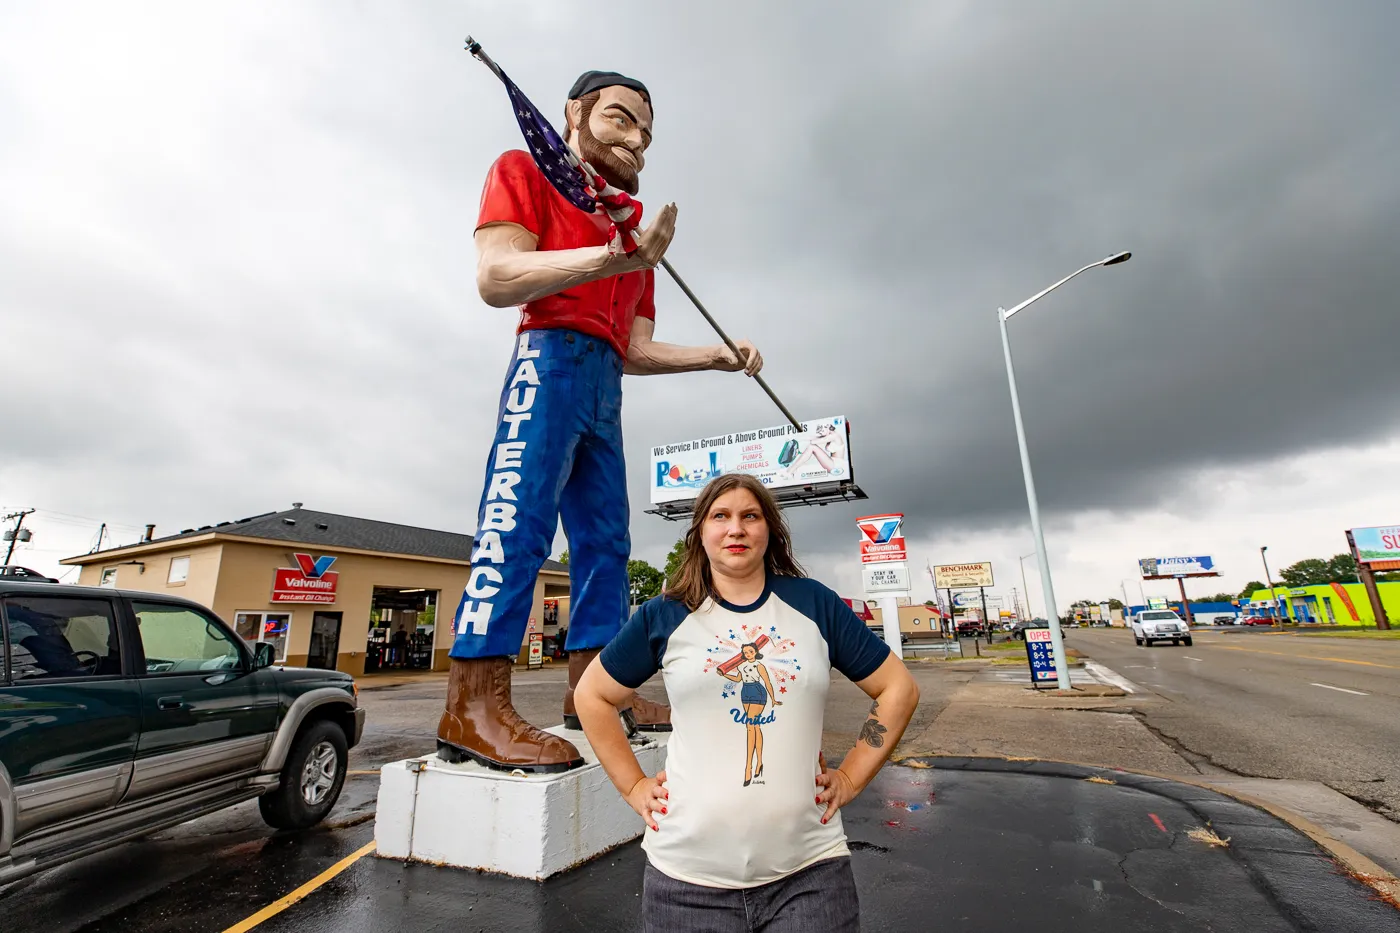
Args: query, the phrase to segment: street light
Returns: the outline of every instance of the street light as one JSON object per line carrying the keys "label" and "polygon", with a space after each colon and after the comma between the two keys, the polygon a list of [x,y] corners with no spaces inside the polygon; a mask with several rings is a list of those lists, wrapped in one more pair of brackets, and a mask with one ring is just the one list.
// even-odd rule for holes
{"label": "street light", "polygon": [[1267,562],[1266,554],[1267,546],[1260,546],[1260,552],[1266,574],[1266,579],[1271,593],[1272,607],[1275,622],[1281,629],[1283,624],[1279,611],[1278,599],[1273,585],[1270,571]]}
{"label": "street light", "polygon": [[1070,689],[1068,668],[1040,519],[1037,500],[1015,378],[1006,322],[1012,316],[1085,271],[1100,266],[1114,265],[1127,261],[1132,253],[1124,251],[1085,266],[1010,309],[997,309],[1021,461],[1033,533],[1040,567],[1047,621],[1049,625],[1058,685],[1060,689]]}

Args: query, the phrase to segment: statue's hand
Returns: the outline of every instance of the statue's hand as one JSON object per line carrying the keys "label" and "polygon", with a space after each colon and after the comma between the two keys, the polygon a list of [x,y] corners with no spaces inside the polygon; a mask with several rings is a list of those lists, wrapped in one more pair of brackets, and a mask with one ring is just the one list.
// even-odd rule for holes
{"label": "statue's hand", "polygon": [[641,263],[644,268],[654,268],[662,259],[674,235],[677,206],[672,203],[665,206],[641,234],[636,251],[628,259]]}

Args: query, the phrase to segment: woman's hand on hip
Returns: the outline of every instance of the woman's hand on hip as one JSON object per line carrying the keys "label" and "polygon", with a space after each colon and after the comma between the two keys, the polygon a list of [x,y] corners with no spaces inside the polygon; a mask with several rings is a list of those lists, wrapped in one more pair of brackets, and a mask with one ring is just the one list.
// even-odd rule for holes
{"label": "woman's hand on hip", "polygon": [[820,821],[825,825],[837,811],[856,797],[858,791],[852,778],[839,768],[828,769],[823,755],[819,754],[819,764],[822,772],[816,776],[815,781],[818,791],[815,800],[816,804],[826,808]]}
{"label": "woman's hand on hip", "polygon": [[669,791],[663,786],[667,776],[664,770],[659,772],[653,777],[644,777],[638,780],[626,797],[628,803],[643,819],[651,830],[658,830],[659,826],[653,814],[658,813],[666,815],[668,808]]}

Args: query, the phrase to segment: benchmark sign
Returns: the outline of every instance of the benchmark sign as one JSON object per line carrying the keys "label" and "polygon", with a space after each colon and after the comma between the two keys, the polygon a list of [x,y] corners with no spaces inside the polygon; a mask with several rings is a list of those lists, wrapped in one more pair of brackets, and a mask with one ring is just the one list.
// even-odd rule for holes
{"label": "benchmark sign", "polygon": [[991,561],[934,566],[935,588],[940,589],[954,589],[984,587],[989,588],[994,586],[992,566]]}
{"label": "benchmark sign", "polygon": [[338,573],[329,570],[337,558],[330,556],[323,556],[316,558],[304,553],[294,553],[298,566],[294,568],[279,568],[275,570],[271,601],[275,603],[299,602],[304,603],[334,603],[337,598]]}

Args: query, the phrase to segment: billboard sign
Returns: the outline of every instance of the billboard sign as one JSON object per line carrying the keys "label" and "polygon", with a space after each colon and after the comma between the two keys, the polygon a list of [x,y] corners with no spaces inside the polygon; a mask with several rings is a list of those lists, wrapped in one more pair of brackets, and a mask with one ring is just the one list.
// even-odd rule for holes
{"label": "billboard sign", "polygon": [[805,421],[806,431],[800,432],[790,424],[693,439],[652,447],[650,502],[656,504],[694,500],[709,480],[727,473],[748,473],[773,490],[823,483],[852,480],[848,424],[844,415]]}
{"label": "billboard sign", "polygon": [[1150,597],[1148,600],[1148,608],[1154,610],[1164,610],[1168,608],[1168,601],[1166,598],[1156,597]]}
{"label": "billboard sign", "polygon": [[1351,529],[1351,535],[1355,543],[1357,562],[1370,564],[1386,561],[1400,561],[1400,525]]}
{"label": "billboard sign", "polygon": [[1212,556],[1193,556],[1191,557],[1160,557],[1146,558],[1139,561],[1141,576],[1145,578],[1191,576],[1216,576],[1220,575]]}
{"label": "billboard sign", "polygon": [[980,562],[934,566],[935,587],[939,589],[955,589],[977,587],[990,587],[994,586],[992,566],[991,562]]}
{"label": "billboard sign", "polygon": [[906,562],[907,556],[904,537],[902,533],[903,513],[891,513],[883,515],[869,516],[857,519],[857,523],[861,534],[860,545],[861,563],[865,564],[883,562]]}
{"label": "billboard sign", "polygon": [[271,602],[276,603],[298,602],[303,603],[335,603],[339,574],[329,570],[337,558],[329,556],[314,557],[304,553],[294,553],[298,566],[294,568],[279,568],[275,570]]}
{"label": "billboard sign", "polygon": [[864,592],[869,595],[893,593],[908,594],[910,586],[907,564],[895,562],[884,562],[863,565],[862,572]]}

